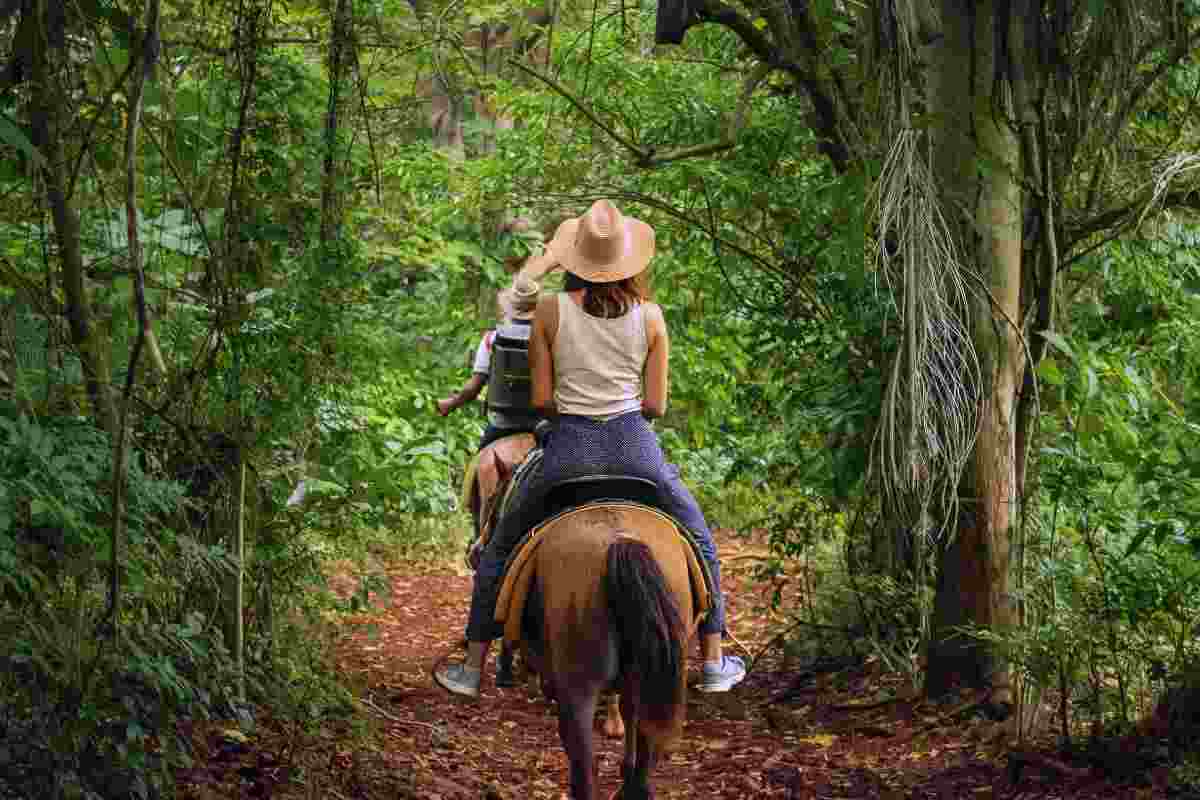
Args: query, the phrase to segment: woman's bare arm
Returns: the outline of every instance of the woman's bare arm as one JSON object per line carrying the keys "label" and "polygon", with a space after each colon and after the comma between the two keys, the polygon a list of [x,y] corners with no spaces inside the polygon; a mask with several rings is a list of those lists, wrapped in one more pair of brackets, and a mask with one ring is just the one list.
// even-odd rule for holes
{"label": "woman's bare arm", "polygon": [[642,412],[647,419],[654,419],[663,416],[667,408],[669,388],[669,339],[666,324],[660,306],[648,302],[644,307],[645,311],[648,351],[644,378]]}
{"label": "woman's bare arm", "polygon": [[553,344],[558,322],[557,296],[551,295],[540,298],[534,317],[529,346],[529,357],[531,376],[531,401],[535,411],[546,417],[553,417],[556,413],[554,402],[554,383]]}

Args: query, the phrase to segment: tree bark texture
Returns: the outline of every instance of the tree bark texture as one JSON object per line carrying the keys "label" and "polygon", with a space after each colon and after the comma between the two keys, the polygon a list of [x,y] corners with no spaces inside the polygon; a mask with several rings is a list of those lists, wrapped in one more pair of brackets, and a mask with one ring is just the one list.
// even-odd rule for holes
{"label": "tree bark texture", "polygon": [[240,272],[247,268],[248,243],[243,229],[245,207],[248,203],[243,185],[243,163],[245,156],[245,142],[252,125],[258,70],[258,56],[263,29],[269,22],[269,11],[253,4],[254,0],[241,0],[238,7],[235,29],[233,52],[239,81],[239,93],[237,121],[229,139],[229,190],[225,201],[224,232],[224,274],[219,276],[217,282],[227,294],[232,289]]}
{"label": "tree bark texture", "polygon": [[934,167],[941,183],[945,213],[958,237],[963,260],[974,277],[970,327],[980,369],[978,438],[959,487],[959,511],[953,537],[941,552],[925,691],[939,697],[957,684],[993,688],[995,703],[1008,704],[1008,671],[993,648],[962,635],[958,626],[976,625],[999,633],[1012,624],[1014,610],[1009,590],[1010,533],[1016,516],[1014,406],[1023,368],[1021,337],[1015,326],[1020,317],[1021,237],[1020,150],[1018,139],[1006,121],[1012,103],[1001,82],[995,80],[997,52],[994,2],[941,0],[943,32],[930,69],[930,108],[935,121],[932,130]]}
{"label": "tree bark texture", "polygon": [[325,127],[325,148],[322,187],[320,240],[323,247],[329,245],[337,236],[340,227],[342,212],[341,196],[338,189],[339,174],[337,153],[340,118],[345,105],[342,98],[342,89],[346,72],[354,60],[350,38],[352,17],[352,0],[337,0],[334,13],[329,52],[329,93]]}
{"label": "tree bark texture", "polygon": [[36,35],[32,37],[29,58],[33,88],[29,96],[33,143],[43,156],[42,174],[47,202],[51,214],[61,267],[65,306],[73,345],[80,359],[93,414],[99,425],[111,434],[115,433],[117,421],[116,405],[111,383],[110,344],[93,323],[92,305],[86,285],[78,214],[72,203],[63,169],[66,157],[62,147],[66,129],[61,116],[67,108],[67,100],[55,69],[54,57],[62,55],[61,36],[55,36],[52,28],[63,23],[54,20],[53,4],[34,2],[25,11],[39,15]]}

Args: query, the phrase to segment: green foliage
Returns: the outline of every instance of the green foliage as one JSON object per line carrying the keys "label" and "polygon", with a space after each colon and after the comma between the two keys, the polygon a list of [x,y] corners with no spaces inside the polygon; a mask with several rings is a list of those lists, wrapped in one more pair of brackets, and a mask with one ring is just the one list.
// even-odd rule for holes
{"label": "green foliage", "polygon": [[1200,360],[1195,298],[1184,288],[1197,274],[1189,249],[1194,235],[1185,228],[1171,228],[1164,239],[1125,242],[1107,249],[1088,266],[1104,274],[1103,290],[1081,308],[1070,335],[1046,333],[1051,352],[1038,368],[1044,388],[1042,425],[1038,483],[1040,513],[1030,522],[1045,533],[1031,538],[1026,555],[1031,571],[1023,598],[1031,624],[998,638],[1033,685],[1070,693],[1081,716],[1130,724],[1171,676],[1181,674],[1200,657],[1192,635],[1200,610],[1200,465],[1196,458],[1200,429],[1194,422],[1196,376]]}
{"label": "green foliage", "polygon": [[[195,539],[194,532],[179,528],[183,486],[143,469],[140,453],[130,463],[120,639],[112,637],[104,588],[109,549],[106,485],[111,471],[111,450],[106,437],[81,420],[0,417],[0,626],[4,668],[0,673],[0,726],[5,744],[0,759],[0,782],[31,796],[159,797],[173,787],[172,767],[189,763],[184,741],[176,738],[175,722],[182,718],[247,716],[250,707],[238,697],[238,672],[224,642],[215,608],[195,602],[229,575],[233,564],[224,546]],[[281,620],[273,641],[251,636],[245,683],[250,701],[271,702],[282,716],[293,713],[310,724],[348,709],[347,693],[328,672],[321,614],[335,607],[330,598],[297,590],[276,600]],[[314,585],[316,563],[301,576],[306,589]],[[276,586],[287,587],[287,580],[276,574]]]}
{"label": "green foliage", "polygon": [[1183,796],[1200,791],[1200,756],[1190,755],[1171,767],[1171,787]]}
{"label": "green foliage", "polygon": [[[61,419],[48,426],[23,416],[13,419],[0,416],[0,443],[3,447],[0,463],[0,542],[9,555],[0,555],[0,564],[10,567],[0,578],[26,596],[46,588],[29,584],[32,576],[18,569],[14,551],[18,546],[42,547],[55,572],[83,576],[107,557],[107,499],[101,491],[111,475],[111,451],[104,436],[82,420]],[[130,465],[127,517],[130,539],[138,547],[154,537],[156,523],[178,505],[182,494],[178,485],[151,478],[143,472],[136,458]],[[39,543],[35,531],[42,535]]]}
{"label": "green foliage", "polygon": [[[111,450],[105,438],[83,421],[64,418],[47,423],[25,417],[0,417],[0,509],[0,586],[4,601],[0,607],[5,657],[3,739],[12,744],[3,763],[5,781],[38,794],[53,786],[55,794],[93,790],[103,796],[147,796],[164,785],[166,752],[150,748],[150,736],[172,738],[174,733],[164,727],[176,711],[225,703],[231,698],[212,696],[230,678],[229,659],[214,658],[202,634],[202,616],[173,621],[147,600],[162,591],[163,563],[187,551],[190,544],[162,524],[172,516],[181,498],[181,486],[143,472],[139,458],[131,458],[127,515],[129,557],[122,562],[130,597],[130,627],[120,649],[114,649],[104,631],[104,597],[92,580],[109,558],[106,485],[111,473]],[[219,557],[202,564],[210,576],[229,562]]]}

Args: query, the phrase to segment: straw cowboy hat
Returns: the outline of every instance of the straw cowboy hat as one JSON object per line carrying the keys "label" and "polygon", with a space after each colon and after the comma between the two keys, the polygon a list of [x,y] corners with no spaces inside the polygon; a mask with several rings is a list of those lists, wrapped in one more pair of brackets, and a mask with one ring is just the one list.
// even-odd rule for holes
{"label": "straw cowboy hat", "polygon": [[540,287],[537,282],[525,276],[518,275],[514,280],[512,285],[501,293],[501,302],[506,316],[512,319],[523,320],[532,319],[538,303]]}
{"label": "straw cowboy hat", "polygon": [[553,238],[542,255],[531,258],[521,272],[530,277],[539,277],[558,266],[586,281],[593,283],[606,283],[619,281],[641,273],[655,254],[655,231],[649,224],[635,218],[624,216],[610,200],[599,200],[581,217],[569,219],[560,224]]}

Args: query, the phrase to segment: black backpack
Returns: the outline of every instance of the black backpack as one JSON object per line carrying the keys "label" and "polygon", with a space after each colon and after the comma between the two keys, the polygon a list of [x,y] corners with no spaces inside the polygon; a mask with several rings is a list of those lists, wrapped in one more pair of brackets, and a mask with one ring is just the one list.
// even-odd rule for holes
{"label": "black backpack", "polygon": [[486,406],[488,411],[497,411],[508,415],[527,416],[535,415],[531,400],[531,377],[528,354],[531,324],[523,320],[498,325],[492,347]]}

